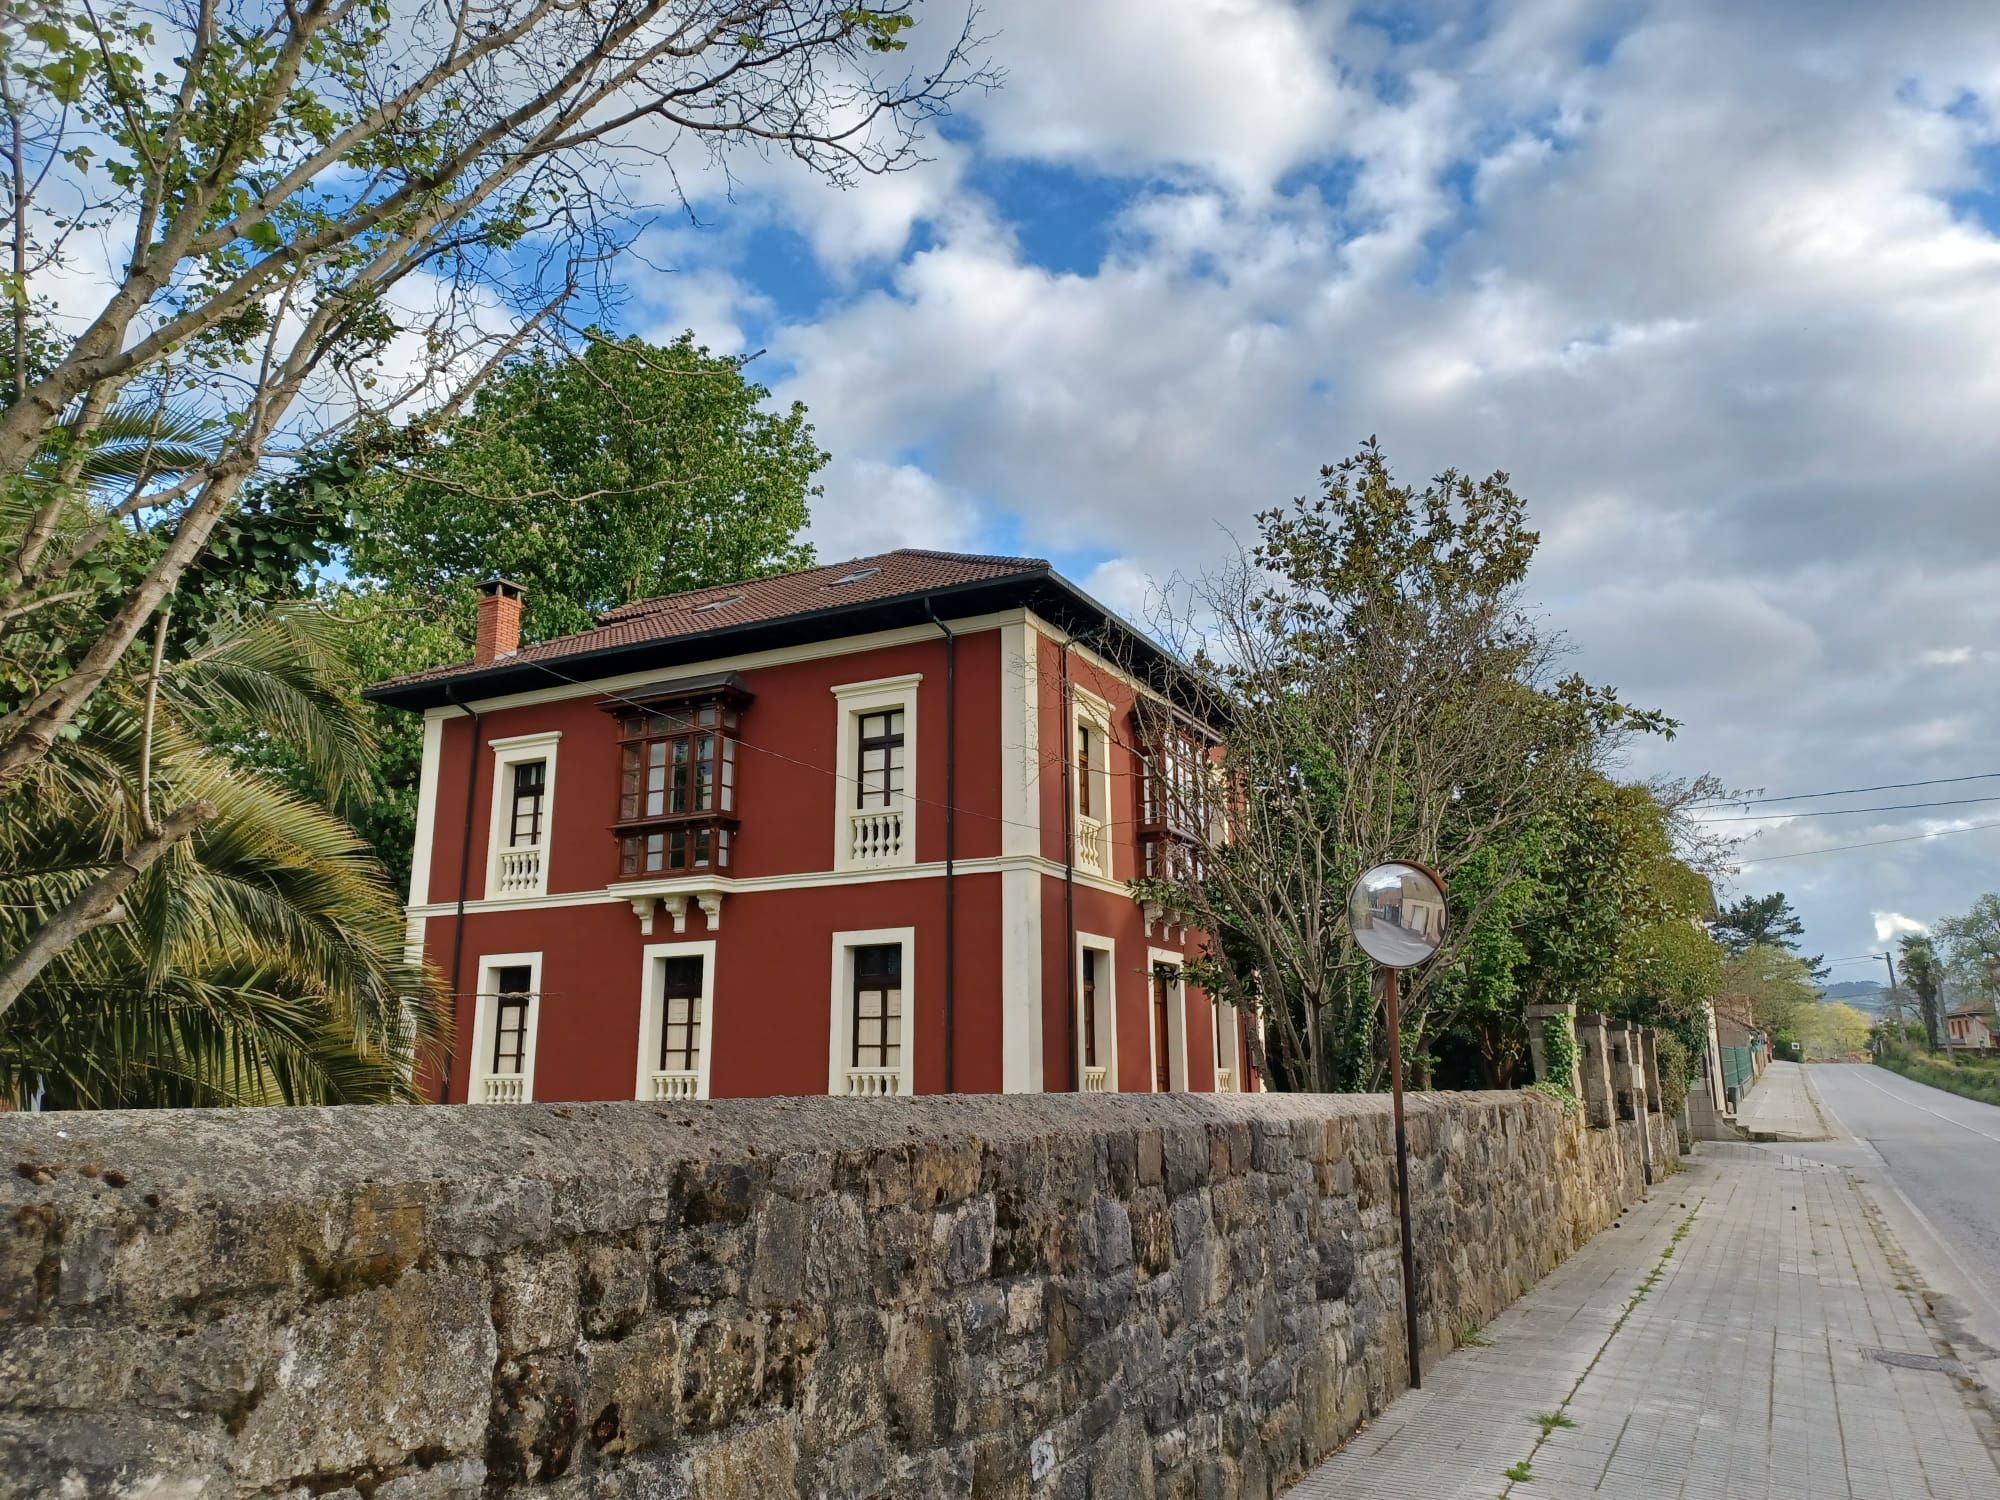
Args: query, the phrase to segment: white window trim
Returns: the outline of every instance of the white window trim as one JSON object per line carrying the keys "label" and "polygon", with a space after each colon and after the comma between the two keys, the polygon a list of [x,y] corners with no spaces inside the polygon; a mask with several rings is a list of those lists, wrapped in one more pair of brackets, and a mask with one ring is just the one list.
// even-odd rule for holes
{"label": "white window trim", "polygon": [[[1231,1092],[1241,1092],[1244,1088],[1241,1066],[1241,1045],[1237,1007],[1208,996],[1211,1015],[1211,1029],[1217,1050],[1212,1065],[1217,1071],[1213,1086],[1216,1092],[1221,1092],[1219,1073],[1225,1067],[1231,1071]],[[1226,1036],[1228,1051],[1224,1054],[1223,1043]]]}
{"label": "white window trim", "polygon": [[[1087,689],[1072,684],[1069,741],[1069,774],[1073,836],[1080,844],[1084,838],[1081,777],[1076,772],[1077,742],[1085,727],[1097,732],[1099,753],[1092,771],[1092,801],[1097,810],[1090,818],[1097,827],[1095,836],[1102,851],[1099,874],[1108,877],[1113,873],[1110,833],[1113,822],[1109,815],[1111,804],[1110,748],[1112,741],[1113,712],[1108,701]],[[1080,850],[1077,861],[1084,862]]]}
{"label": "white window trim", "polygon": [[1184,972],[1187,957],[1175,949],[1149,948],[1146,969],[1146,1009],[1149,1037],[1148,1088],[1157,1091],[1159,1049],[1163,1040],[1157,1036],[1152,990],[1156,965],[1165,965],[1175,970],[1177,976],[1171,990],[1168,1021],[1169,1035],[1165,1040],[1168,1051],[1170,1091],[1189,1091],[1189,1064],[1187,1044],[1187,991]]}
{"label": "white window trim", "polygon": [[833,1096],[847,1095],[846,1077],[850,1067],[853,949],[879,944],[901,945],[903,978],[898,1091],[903,1097],[914,1093],[915,1017],[917,1005],[915,927],[837,931],[832,935],[830,1040],[828,1090]]}
{"label": "white window trim", "polygon": [[[923,674],[914,674],[836,685],[830,689],[836,700],[836,769],[834,807],[833,868],[838,871],[914,865],[917,857],[918,689]],[[859,779],[857,721],[861,715],[899,708],[904,712],[905,785],[895,805],[902,818],[901,852],[895,859],[860,863],[851,858],[849,827]]]}
{"label": "white window trim", "polygon": [[1076,1073],[1080,1086],[1084,1078],[1084,1060],[1086,1053],[1083,1034],[1084,1016],[1082,1001],[1083,952],[1087,949],[1099,953],[1097,1018],[1100,1030],[1099,1051],[1106,1074],[1106,1092],[1119,1092],[1119,1078],[1117,1050],[1118,1016],[1116,974],[1116,945],[1113,939],[1097,934],[1079,931],[1076,935],[1076,995],[1078,1049]]}
{"label": "white window trim", "polygon": [[[491,900],[532,900],[547,894],[557,778],[557,754],[562,731],[551,731],[492,740],[487,743],[494,756],[492,810],[489,827],[486,893]],[[511,772],[515,765],[538,760],[546,762],[543,797],[538,878],[534,889],[499,894],[500,858],[509,846],[504,841],[511,826]]]}
{"label": "white window trim", "polygon": [[642,949],[641,1001],[635,1099],[652,1100],[652,1078],[656,1071],[664,1013],[661,960],[677,957],[699,957],[703,963],[699,1018],[701,1044],[697,1066],[697,1098],[709,1099],[711,1067],[714,1048],[714,992],[717,943],[713,940],[646,944]]}
{"label": "white window trim", "polygon": [[414,831],[408,906],[417,907],[428,903],[437,816],[437,799],[446,713],[440,710],[429,710],[424,716],[419,788]]}
{"label": "white window trim", "polygon": [[537,1056],[543,956],[542,952],[481,955],[477,964],[478,984],[473,1032],[473,1047],[468,1074],[468,1101],[481,1102],[485,1081],[494,1076],[491,1061],[497,1015],[496,993],[497,971],[509,967],[527,967],[530,971],[529,999],[521,1076],[524,1102],[534,1100],[534,1075]]}

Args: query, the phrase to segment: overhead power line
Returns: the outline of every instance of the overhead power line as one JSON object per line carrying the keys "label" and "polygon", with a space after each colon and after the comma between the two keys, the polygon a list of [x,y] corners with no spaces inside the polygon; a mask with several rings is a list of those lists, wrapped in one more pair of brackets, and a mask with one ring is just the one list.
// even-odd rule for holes
{"label": "overhead power line", "polygon": [[1925,840],[2000,827],[2000,819],[1961,827],[1917,834],[1768,856],[1763,856],[1739,862],[1739,868],[1784,860]]}
{"label": "overhead power line", "polygon": [[1890,783],[1805,793],[1747,798],[1719,797],[1688,804],[1689,808],[1762,805],[1775,802],[1816,799],[1889,790],[1898,790],[2000,778],[2000,771],[1897,783]]}
{"label": "overhead power line", "polygon": [[1815,818],[1878,812],[1897,811],[2000,802],[2000,795],[1946,799],[1905,804],[1874,805],[1862,807],[1790,813],[1752,814],[1695,820],[1704,825],[1752,821],[1767,822],[1809,817]]}

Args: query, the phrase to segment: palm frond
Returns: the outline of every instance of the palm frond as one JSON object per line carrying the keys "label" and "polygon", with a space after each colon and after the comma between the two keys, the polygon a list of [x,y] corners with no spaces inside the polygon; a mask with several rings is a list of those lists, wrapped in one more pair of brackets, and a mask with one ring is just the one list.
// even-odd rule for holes
{"label": "palm frond", "polygon": [[274,606],[219,632],[169,673],[165,688],[184,722],[227,725],[248,736],[265,736],[286,745],[304,758],[330,803],[368,783],[368,759],[373,743],[355,699],[356,673],[340,637],[346,626],[317,606],[305,603]]}
{"label": "palm frond", "polygon": [[[115,406],[104,412],[82,442],[86,445],[78,482],[86,489],[95,490],[111,484],[133,484],[149,478],[172,478],[214,462],[229,435],[223,424],[191,411],[164,404],[155,407]],[[69,411],[58,425],[63,448],[78,440],[81,407]]]}
{"label": "palm frond", "polygon": [[[213,743],[218,717],[245,734],[279,734],[312,752],[329,789],[353,782],[364,771],[368,742],[338,669],[330,625],[301,613],[269,611],[218,634],[163,679],[151,762],[155,809],[202,797],[216,805],[217,818],[152,868],[128,893],[126,921],[96,930],[61,955],[0,1020],[0,1099],[81,1107],[415,1100],[417,1073],[447,1047],[449,1023],[438,978],[410,956],[397,896],[363,842],[325,806],[300,795]],[[82,733],[42,765],[32,794],[0,801],[0,944],[14,944],[108,863],[138,828],[142,682],[125,677],[103,693]]]}

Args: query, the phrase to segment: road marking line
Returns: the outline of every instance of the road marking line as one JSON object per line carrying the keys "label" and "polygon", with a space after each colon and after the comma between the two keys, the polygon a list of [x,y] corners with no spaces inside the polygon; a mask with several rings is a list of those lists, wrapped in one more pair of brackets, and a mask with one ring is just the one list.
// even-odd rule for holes
{"label": "road marking line", "polygon": [[1861,1075],[1861,1081],[1892,1098],[1987,1139],[2000,1143],[2000,1134],[1994,1134],[1965,1123],[1906,1096],[1886,1088],[1865,1075]]}
{"label": "road marking line", "polygon": [[[1895,1195],[1920,1229],[1963,1278],[1964,1288],[1991,1308],[1996,1320],[1995,1327],[2000,1327],[2000,1302],[1987,1288],[1983,1278],[1974,1274],[1949,1241],[1895,1180],[1894,1172],[1872,1137],[1858,1135],[1849,1130],[1850,1137],[1863,1146],[1880,1164],[1880,1175],[1864,1184],[1871,1187],[1879,1183]],[[1858,1073],[1857,1077],[1900,1102],[1915,1104]],[[1823,1101],[1827,1109],[1839,1120],[1838,1112],[1830,1101]]]}

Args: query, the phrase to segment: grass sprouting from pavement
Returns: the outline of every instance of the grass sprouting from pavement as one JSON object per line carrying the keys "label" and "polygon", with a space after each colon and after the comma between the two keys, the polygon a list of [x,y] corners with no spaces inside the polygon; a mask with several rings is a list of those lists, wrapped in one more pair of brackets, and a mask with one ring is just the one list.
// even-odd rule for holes
{"label": "grass sprouting from pavement", "polygon": [[1633,1292],[1596,1353],[1555,1410],[1534,1415],[1531,1419],[1541,1430],[1528,1456],[1503,1472],[1507,1482],[1499,1493],[1498,1500],[1508,1500],[1516,1485],[1532,1481],[1532,1461],[1556,1430],[1578,1425],[1567,1415],[1567,1409],[1605,1351],[1623,1328],[1638,1305],[1660,1281],[1676,1248],[1691,1231],[1703,1200],[1698,1200],[1695,1206],[1677,1226],[1654,1264]]}

